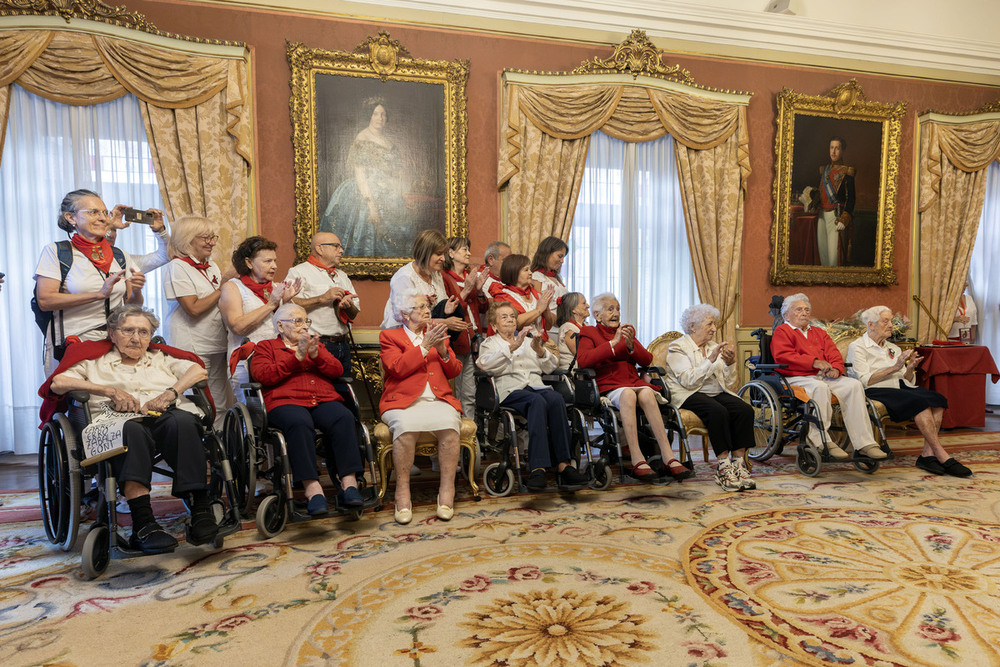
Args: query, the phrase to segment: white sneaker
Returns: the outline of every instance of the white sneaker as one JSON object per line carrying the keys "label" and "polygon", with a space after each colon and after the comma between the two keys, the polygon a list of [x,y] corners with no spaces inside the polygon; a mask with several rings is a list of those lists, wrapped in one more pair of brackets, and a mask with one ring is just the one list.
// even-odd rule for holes
{"label": "white sneaker", "polygon": [[743,486],[737,474],[735,466],[731,462],[729,458],[719,460],[715,477],[716,483],[720,485],[725,491],[736,492],[743,490]]}
{"label": "white sneaker", "polygon": [[844,450],[834,443],[830,441],[827,446],[828,454],[833,458],[839,460],[845,460],[850,458],[850,455]]}
{"label": "white sneaker", "polygon": [[733,466],[735,469],[737,477],[743,490],[755,490],[757,487],[756,483],[751,477],[749,471],[743,458],[736,458]]}
{"label": "white sneaker", "polygon": [[859,454],[874,460],[882,460],[887,458],[887,455],[878,445],[874,444],[863,448],[858,451]]}

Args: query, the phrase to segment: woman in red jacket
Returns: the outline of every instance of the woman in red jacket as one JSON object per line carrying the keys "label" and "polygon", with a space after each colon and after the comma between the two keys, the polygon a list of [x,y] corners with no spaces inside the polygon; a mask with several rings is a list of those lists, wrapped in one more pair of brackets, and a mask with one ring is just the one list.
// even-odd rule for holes
{"label": "woman in red jacket", "polygon": [[393,438],[393,464],[396,474],[395,501],[395,520],[402,525],[412,521],[409,481],[417,438],[422,432],[432,432],[437,437],[440,478],[436,515],[443,520],[450,520],[454,513],[455,477],[459,456],[459,434],[461,426],[461,405],[452,393],[448,380],[458,375],[463,366],[449,346],[447,327],[442,321],[430,326],[430,310],[425,296],[414,291],[404,290],[392,296],[393,318],[403,323],[402,327],[383,330],[380,334],[381,357],[384,368],[385,384],[379,408]]}
{"label": "woman in red jacket", "polygon": [[665,473],[680,481],[694,474],[673,457],[659,406],[661,395],[639,376],[635,365],[646,366],[652,363],[652,356],[635,338],[634,326],[620,324],[620,305],[614,294],[606,293],[594,297],[592,308],[597,325],[583,327],[578,336],[577,357],[579,368],[594,368],[599,391],[610,399],[620,413],[632,464],[631,476],[640,480],[649,480],[660,476],[647,464],[639,447],[637,425],[637,406],[641,408],[652,430],[666,465]]}
{"label": "woman in red jacket", "polygon": [[339,507],[358,507],[363,505],[363,499],[357,487],[356,475],[364,470],[356,435],[354,416],[334,387],[332,380],[343,375],[342,365],[319,341],[319,336],[309,331],[310,322],[303,307],[287,302],[274,313],[274,324],[279,336],[258,342],[250,362],[250,371],[254,380],[262,384],[269,424],[284,433],[294,482],[303,484],[309,515],[325,515],[329,508],[321,485],[316,461],[315,428],[321,429],[329,476],[339,475],[341,489],[338,493]]}

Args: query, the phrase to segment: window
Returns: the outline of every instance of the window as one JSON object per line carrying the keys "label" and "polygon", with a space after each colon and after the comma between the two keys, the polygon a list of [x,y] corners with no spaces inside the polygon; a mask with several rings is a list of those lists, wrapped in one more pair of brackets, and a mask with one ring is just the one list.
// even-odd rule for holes
{"label": "window", "polygon": [[[44,379],[42,368],[42,338],[28,305],[34,289],[34,270],[44,244],[68,238],[57,226],[58,208],[66,192],[85,187],[99,193],[109,208],[120,202],[138,208],[163,208],[137,98],[129,95],[105,104],[80,107],[45,100],[13,85],[3,153],[0,163],[0,233],[5,241],[0,246],[0,270],[7,274],[0,298],[0,372],[0,450],[26,454],[37,450],[38,388]],[[136,225],[118,234],[117,245],[135,256],[156,251],[157,238],[144,225]],[[146,305],[159,314],[163,313],[160,278],[154,270],[148,277],[143,291]]]}
{"label": "window", "polygon": [[569,251],[563,273],[569,290],[584,293],[590,301],[597,294],[610,291],[618,297],[622,306],[622,321],[635,324],[640,342],[648,343],[664,332],[680,329],[680,314],[685,308],[699,302],[686,232],[673,140],[669,135],[654,141],[639,144],[623,142],[596,131],[592,136],[569,243]]}
{"label": "window", "polygon": [[[996,260],[1000,252],[1000,163],[994,161],[987,167],[985,202],[970,263],[969,280],[970,294],[976,303],[978,312],[978,331],[976,344],[987,346],[995,359],[1000,358],[1000,295],[1000,264]],[[988,404],[1000,405],[1000,386],[986,381],[986,399]]]}

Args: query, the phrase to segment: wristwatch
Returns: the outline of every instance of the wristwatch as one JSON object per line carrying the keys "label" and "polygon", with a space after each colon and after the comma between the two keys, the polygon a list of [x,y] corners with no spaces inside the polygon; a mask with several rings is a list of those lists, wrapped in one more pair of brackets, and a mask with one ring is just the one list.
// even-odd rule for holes
{"label": "wristwatch", "polygon": [[169,391],[173,393],[174,394],[174,398],[173,400],[175,401],[179,399],[179,394],[176,389],[175,390],[172,386],[166,388],[165,391]]}

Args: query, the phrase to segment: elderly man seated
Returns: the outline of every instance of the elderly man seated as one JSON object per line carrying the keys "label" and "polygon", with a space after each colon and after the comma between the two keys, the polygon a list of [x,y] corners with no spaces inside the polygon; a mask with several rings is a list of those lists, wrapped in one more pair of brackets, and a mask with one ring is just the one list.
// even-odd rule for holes
{"label": "elderly man seated", "polygon": [[214,539],[218,531],[208,492],[206,456],[199,427],[199,410],[183,393],[197,383],[207,379],[207,372],[197,356],[169,347],[149,343],[160,322],[154,314],[138,305],[124,305],[112,312],[108,320],[109,340],[74,343],[40,392],[48,401],[75,390],[89,391],[92,408],[106,405],[119,412],[143,414],[142,418],[126,422],[122,433],[128,451],[109,460],[130,509],[132,521],[131,546],[146,553],[161,553],[173,550],[178,541],[157,523],[150,504],[151,479],[154,454],[159,451],[174,473],[172,495],[189,501],[191,513],[188,541],[192,544],[203,544]]}
{"label": "elderly man seated", "polygon": [[[838,397],[846,428],[855,452],[872,459],[883,459],[887,456],[874,441],[866,407],[864,388],[858,380],[843,375],[845,367],[841,354],[827,333],[822,328],[810,326],[811,304],[806,294],[798,293],[785,298],[780,310],[785,322],[774,330],[770,348],[776,364],[786,364],[788,368],[778,369],[791,385],[803,387],[818,407],[830,455],[834,458],[844,460],[850,455],[834,443],[828,434],[832,414],[831,395]],[[822,452],[822,440],[817,428],[810,426],[808,437],[810,442]]]}
{"label": "elderly man seated", "polygon": [[923,358],[912,349],[904,351],[888,340],[892,332],[892,311],[886,306],[875,306],[862,312],[860,317],[868,329],[865,334],[851,343],[848,349],[848,360],[851,364],[850,375],[860,381],[869,397],[882,403],[892,421],[899,422],[913,419],[925,441],[921,456],[916,459],[916,467],[935,474],[966,477],[972,474],[971,470],[950,456],[943,447],[938,436],[944,411],[948,405],[946,397],[937,392],[915,386],[913,381],[916,369]]}
{"label": "elderly man seated", "polygon": [[628,324],[621,324],[620,303],[612,293],[605,293],[594,297],[592,309],[598,325],[583,327],[579,334],[577,350],[579,368],[594,368],[599,391],[620,411],[625,439],[632,461],[631,477],[646,481],[662,476],[648,465],[639,446],[637,422],[637,411],[641,409],[652,431],[665,465],[663,472],[680,482],[694,474],[673,456],[669,439],[667,435],[659,405],[662,396],[644,379],[639,376],[636,366],[647,366],[652,363],[652,355],[635,339],[635,328]]}

